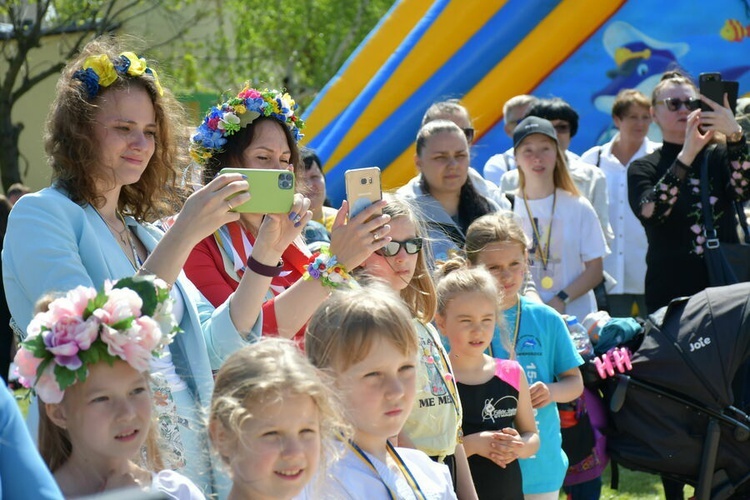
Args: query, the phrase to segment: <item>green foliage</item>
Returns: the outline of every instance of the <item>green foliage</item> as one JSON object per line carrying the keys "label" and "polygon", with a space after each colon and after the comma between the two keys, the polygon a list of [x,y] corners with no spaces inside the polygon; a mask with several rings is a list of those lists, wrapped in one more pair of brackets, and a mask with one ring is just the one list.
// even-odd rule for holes
{"label": "green foliage", "polygon": [[[175,78],[178,90],[185,93],[212,92],[218,95],[230,89],[238,90],[246,80],[256,87],[285,88],[303,106],[310,103],[314,96],[330,79],[391,6],[394,0],[274,0],[226,0],[216,7],[216,29],[210,36],[200,40],[192,39],[183,43],[176,51],[175,57],[167,62]],[[199,58],[192,54],[202,54]]]}
{"label": "green foliage", "polygon": [[[159,288],[155,285],[153,276],[133,276],[118,280],[112,288],[128,288],[136,292],[141,298],[143,302],[141,309],[142,315],[153,316],[160,299],[163,300],[168,296],[168,292]],[[124,320],[112,325],[113,328],[120,330],[128,329],[134,318],[129,318],[126,325]]]}

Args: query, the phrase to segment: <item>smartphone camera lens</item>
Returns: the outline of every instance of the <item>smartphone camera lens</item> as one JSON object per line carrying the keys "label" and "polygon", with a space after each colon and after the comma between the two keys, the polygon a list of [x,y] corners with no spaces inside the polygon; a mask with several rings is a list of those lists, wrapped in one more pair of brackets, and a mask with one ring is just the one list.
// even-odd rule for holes
{"label": "smartphone camera lens", "polygon": [[286,172],[279,175],[278,180],[278,185],[280,189],[288,190],[292,188],[293,182],[293,178],[291,173]]}
{"label": "smartphone camera lens", "polygon": [[366,178],[362,178],[360,181],[361,184],[363,185],[367,184],[367,180]]}

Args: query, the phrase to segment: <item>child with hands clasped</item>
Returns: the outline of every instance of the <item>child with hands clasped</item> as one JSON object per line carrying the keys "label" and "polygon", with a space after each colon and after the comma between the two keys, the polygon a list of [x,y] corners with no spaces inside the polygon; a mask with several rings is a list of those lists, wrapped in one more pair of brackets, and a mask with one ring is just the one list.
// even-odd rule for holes
{"label": "child with hands clasped", "polygon": [[306,489],[304,498],[391,499],[456,499],[447,466],[433,462],[425,453],[415,449],[394,447],[388,440],[399,434],[415,402],[418,342],[411,315],[403,301],[391,291],[379,285],[371,285],[359,289],[336,292],[316,311],[308,325],[305,339],[306,351],[313,364],[331,373],[354,432],[352,440],[342,436],[339,447],[343,452],[342,458],[324,473],[325,490],[321,493]]}
{"label": "child with hands clasped", "polygon": [[447,465],[451,473],[458,498],[462,500],[476,499],[476,495],[463,446],[460,442],[462,411],[450,362],[440,336],[431,323],[435,313],[437,301],[434,284],[428,269],[423,240],[426,232],[417,219],[415,210],[405,198],[396,196],[386,198],[388,203],[383,209],[383,213],[390,216],[391,236],[392,240],[365,260],[360,270],[368,276],[383,281],[393,290],[397,291],[411,312],[419,343],[417,370],[417,390],[415,403],[398,438],[399,446],[419,449],[436,461]]}
{"label": "child with hands clasped", "polygon": [[173,471],[162,470],[152,415],[153,400],[149,384],[148,368],[152,355],[169,343],[176,326],[171,313],[171,302],[165,283],[144,278],[126,278],[115,283],[107,282],[104,292],[81,286],[54,300],[42,299],[40,306],[48,305],[47,310],[36,315],[28,327],[28,336],[15,357],[21,383],[34,389],[42,403],[39,445],[41,454],[66,498],[74,498],[127,487],[160,493],[166,498],[182,500],[203,499],[205,495],[189,479]]}
{"label": "child with hands clasped", "polygon": [[464,259],[456,257],[442,264],[438,271],[439,278],[437,286],[438,308],[436,322],[442,334],[449,339],[451,347],[450,356],[455,372],[461,402],[464,409],[463,427],[465,448],[477,493],[480,499],[523,499],[521,471],[517,459],[531,457],[539,447],[539,438],[533,414],[527,381],[522,369],[516,361],[496,359],[483,353],[489,346],[493,336],[497,317],[498,292],[491,275],[483,268],[468,268]]}
{"label": "child with hands clasped", "polygon": [[474,221],[467,232],[466,253],[471,265],[484,265],[493,276],[501,293],[501,307],[510,337],[497,328],[489,346],[490,356],[506,359],[516,359],[522,366],[528,379],[530,395],[540,439],[540,447],[534,456],[520,460],[525,498],[556,500],[568,466],[568,460],[562,449],[559,414],[555,402],[569,402],[580,396],[584,388],[579,368],[583,361],[573,345],[562,317],[549,306],[528,300],[519,294],[526,273],[528,240],[514,214],[487,214]]}
{"label": "child with hands clasped", "polygon": [[[340,417],[341,411],[328,381],[304,356],[292,341],[276,338],[266,338],[233,354],[218,372],[212,402],[209,428],[212,443],[229,469],[234,482],[228,500],[261,498],[287,500],[300,493],[316,472],[320,463],[337,457],[332,447],[335,439],[349,433],[349,428]],[[313,482],[312,491],[319,485]]]}

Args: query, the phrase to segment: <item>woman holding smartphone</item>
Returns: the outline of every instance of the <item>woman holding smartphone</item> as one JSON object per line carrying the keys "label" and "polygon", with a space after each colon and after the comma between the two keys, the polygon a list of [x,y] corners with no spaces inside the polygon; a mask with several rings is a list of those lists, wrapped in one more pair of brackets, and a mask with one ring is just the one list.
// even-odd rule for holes
{"label": "woman holding smartphone", "polygon": [[[648,244],[646,258],[645,299],[648,312],[652,313],[678,296],[692,295],[710,286],[704,254],[705,248],[704,219],[701,207],[701,187],[709,189],[718,240],[730,243],[738,241],[733,202],[750,199],[750,156],[742,129],[731,112],[726,96],[722,105],[701,95],[688,78],[677,72],[666,72],[653,90],[651,115],[663,134],[663,146],[652,153],[633,162],[628,171],[628,186],[630,206],[645,228]],[[709,186],[701,186],[700,169],[708,147],[711,142],[719,142],[710,157],[708,166]],[[710,107],[712,111],[700,110],[701,101]],[[726,144],[716,140],[719,134],[726,136]]]}
{"label": "woman holding smartphone", "polygon": [[[187,275],[211,303],[221,303],[233,294],[246,271],[250,270],[272,278],[263,308],[263,335],[276,335],[301,341],[307,321],[333,288],[351,284],[347,270],[357,267],[373,252],[390,241],[387,215],[372,216],[381,210],[384,202],[375,203],[347,221],[348,205],[344,202],[333,225],[330,247],[312,257],[300,237],[284,250],[280,262],[264,262],[255,258],[254,247],[259,228],[264,219],[264,213],[241,213],[239,219],[224,225],[197,245],[190,254],[185,268]],[[302,136],[303,123],[295,114],[296,105],[290,96],[276,90],[259,90],[246,86],[238,95],[211,109],[191,140],[191,156],[202,165],[204,182],[211,182],[222,168],[266,169],[289,170],[300,180],[302,166],[297,143]],[[310,219],[305,206],[303,211],[289,215],[296,225],[302,225]]]}

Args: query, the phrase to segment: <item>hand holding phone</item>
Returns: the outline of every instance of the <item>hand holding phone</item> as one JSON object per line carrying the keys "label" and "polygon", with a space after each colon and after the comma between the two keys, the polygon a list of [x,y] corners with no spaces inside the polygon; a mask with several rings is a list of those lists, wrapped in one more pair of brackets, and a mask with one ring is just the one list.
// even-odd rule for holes
{"label": "hand holding phone", "polygon": [[272,213],[288,213],[291,209],[294,202],[295,184],[294,173],[286,170],[268,169],[224,168],[218,174],[231,173],[239,173],[245,175],[249,184],[250,200],[232,209],[234,212],[267,214]]}
{"label": "hand holding phone", "polygon": [[349,218],[352,219],[364,209],[376,202],[382,199],[381,180],[380,176],[381,172],[378,167],[367,167],[358,169],[350,169],[345,172],[345,180],[347,199],[349,206]]}

